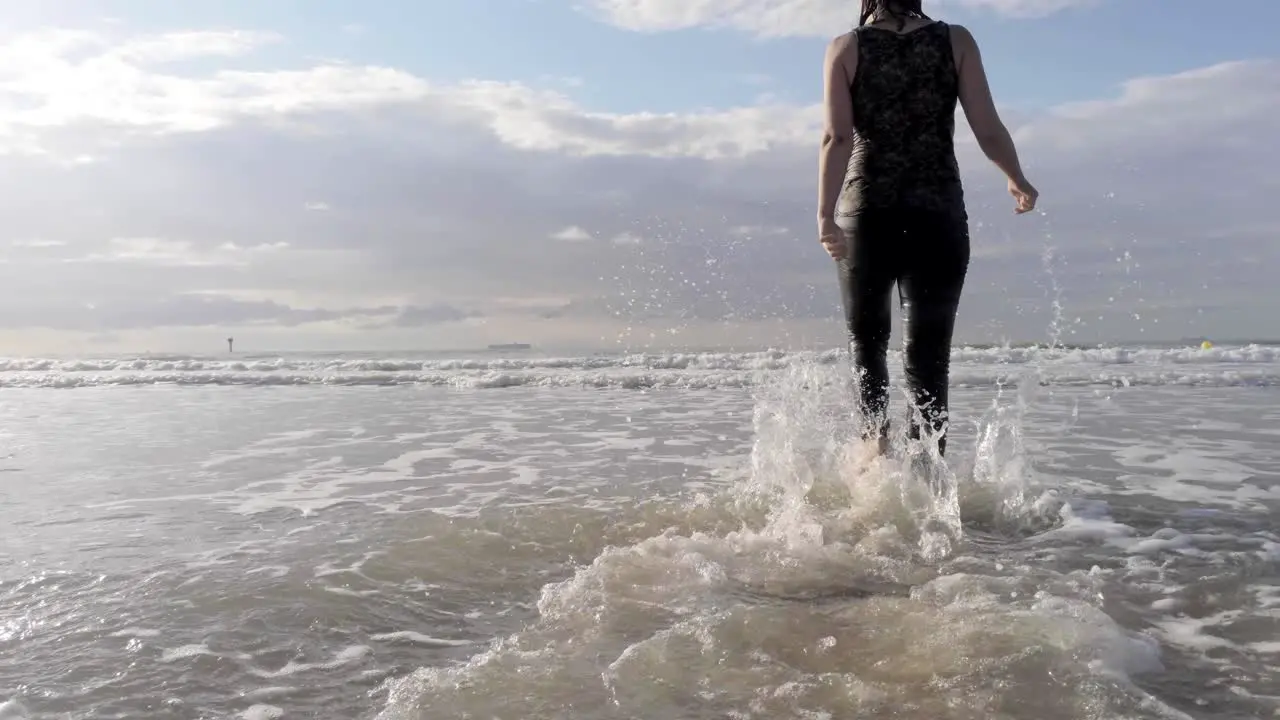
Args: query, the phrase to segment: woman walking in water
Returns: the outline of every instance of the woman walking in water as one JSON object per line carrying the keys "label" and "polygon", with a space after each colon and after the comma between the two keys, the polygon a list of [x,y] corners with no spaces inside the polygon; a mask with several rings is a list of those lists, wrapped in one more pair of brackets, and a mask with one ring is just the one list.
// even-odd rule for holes
{"label": "woman walking in water", "polygon": [[920,437],[922,420],[945,453],[950,351],[955,320],[970,257],[968,221],[954,143],[955,108],[958,99],[982,151],[1007,177],[1017,214],[1034,209],[1038,193],[1022,173],[1013,141],[996,111],[976,41],[964,27],[931,20],[923,13],[920,0],[863,0],[859,28],[832,40],[825,55],[825,126],[819,161],[819,240],[837,263],[851,353],[864,421],[863,438],[877,438],[880,453],[887,447],[888,373],[886,358],[891,327],[891,294],[896,283],[904,319],[904,376],[915,407],[909,431],[912,438]]}

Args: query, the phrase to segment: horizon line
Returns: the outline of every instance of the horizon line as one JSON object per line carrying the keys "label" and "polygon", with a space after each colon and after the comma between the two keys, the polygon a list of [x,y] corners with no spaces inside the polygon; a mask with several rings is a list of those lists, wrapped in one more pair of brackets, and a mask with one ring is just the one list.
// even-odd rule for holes
{"label": "horizon line", "polygon": [[[267,348],[210,351],[182,350],[145,350],[93,352],[86,349],[39,354],[10,354],[0,350],[0,357],[15,358],[110,356],[234,357],[260,357],[299,354],[397,354],[430,355],[478,354],[516,356],[543,355],[550,353],[587,353],[595,355],[650,353],[697,353],[720,352],[741,353],[777,350],[786,352],[836,350],[842,349],[841,345],[828,343],[727,345],[649,347],[640,345],[619,347],[545,346],[529,343],[529,348],[509,349],[484,347],[369,349],[348,348],[304,349]],[[953,343],[952,349],[1029,349],[1033,348],[1075,350],[1114,348],[1161,348],[1170,349],[1182,346],[1197,348],[1207,340],[1215,347],[1280,346],[1280,338],[1231,338],[1215,341],[1202,336],[1172,340],[1107,340],[1088,343],[1039,340]]]}

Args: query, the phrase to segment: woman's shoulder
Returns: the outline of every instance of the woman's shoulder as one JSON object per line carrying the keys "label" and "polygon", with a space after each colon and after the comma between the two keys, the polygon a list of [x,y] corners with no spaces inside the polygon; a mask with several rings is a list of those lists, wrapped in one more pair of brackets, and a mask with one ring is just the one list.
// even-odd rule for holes
{"label": "woman's shoulder", "polygon": [[834,46],[843,46],[856,41],[858,29],[855,29],[837,36],[831,39],[829,45]]}
{"label": "woman's shoulder", "polygon": [[853,30],[832,38],[828,44],[828,53],[834,55],[844,55],[852,51],[856,51],[858,29]]}
{"label": "woman's shoulder", "polygon": [[973,43],[974,39],[972,34],[966,26],[959,24],[945,24],[947,30],[951,35],[953,39],[966,43]]}

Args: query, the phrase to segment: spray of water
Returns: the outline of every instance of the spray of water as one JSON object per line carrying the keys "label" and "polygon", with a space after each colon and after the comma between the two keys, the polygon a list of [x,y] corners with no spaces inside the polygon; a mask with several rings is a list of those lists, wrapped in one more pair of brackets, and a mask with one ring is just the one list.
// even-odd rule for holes
{"label": "spray of water", "polygon": [[[1097,595],[1096,580],[1085,572],[1062,576],[995,550],[965,547],[959,522],[972,482],[930,453],[930,442],[893,438],[899,450],[883,457],[855,437],[847,367],[818,363],[761,377],[753,409],[753,447],[748,461],[720,491],[692,502],[656,498],[618,511],[611,524],[631,528],[570,577],[541,588],[535,621],[457,666],[423,668],[390,684],[383,720],[446,717],[500,719],[570,717],[597,720],[808,717],[981,718],[1029,714],[1050,720],[1090,717],[1166,717],[1134,710],[1135,691],[1121,680],[1097,678],[1154,667],[1152,643],[1131,638],[1082,595]],[[990,417],[991,441],[983,480],[1014,498],[1025,492],[1016,412]],[[1012,499],[1000,507],[1010,527],[1025,521]],[[1059,679],[1050,689],[1036,687],[1047,676]]]}
{"label": "spray of water", "polygon": [[908,439],[905,423],[893,423],[892,454],[881,456],[876,441],[864,441],[857,435],[857,418],[846,380],[850,371],[846,365],[796,366],[758,385],[755,409],[755,439],[751,461],[751,483],[754,490],[767,496],[773,510],[766,533],[786,541],[790,547],[855,541],[870,535],[887,533],[915,547],[922,559],[938,560],[950,554],[962,536],[957,477],[938,453],[936,438]]}
{"label": "spray of water", "polygon": [[1046,280],[1051,312],[1048,328],[1048,351],[1041,355],[1045,360],[1020,366],[1013,379],[1013,396],[1006,399],[1006,385],[1000,382],[987,413],[979,420],[970,482],[964,485],[961,501],[961,514],[968,525],[1002,535],[1022,535],[1039,531],[1056,521],[1059,504],[1056,492],[1050,489],[1037,496],[1032,494],[1037,485],[1024,432],[1026,415],[1047,383],[1042,362],[1049,362],[1054,350],[1061,345],[1064,313],[1063,292],[1056,271],[1057,256],[1051,234],[1046,233],[1041,257]]}

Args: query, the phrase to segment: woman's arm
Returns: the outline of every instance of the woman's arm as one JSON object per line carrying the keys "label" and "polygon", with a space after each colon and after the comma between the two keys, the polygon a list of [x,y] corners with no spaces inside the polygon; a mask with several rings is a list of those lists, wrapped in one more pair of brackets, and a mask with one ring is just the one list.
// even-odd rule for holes
{"label": "woman's arm", "polygon": [[834,227],[836,207],[852,152],[852,137],[854,125],[852,89],[852,77],[856,69],[857,53],[856,34],[849,33],[833,39],[826,50],[824,65],[824,128],[819,157],[818,218],[820,228]]}

